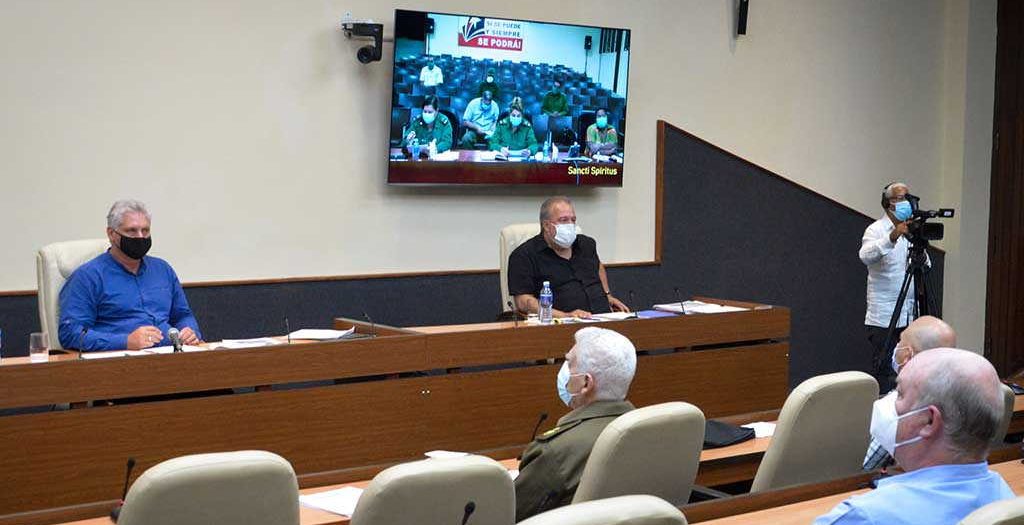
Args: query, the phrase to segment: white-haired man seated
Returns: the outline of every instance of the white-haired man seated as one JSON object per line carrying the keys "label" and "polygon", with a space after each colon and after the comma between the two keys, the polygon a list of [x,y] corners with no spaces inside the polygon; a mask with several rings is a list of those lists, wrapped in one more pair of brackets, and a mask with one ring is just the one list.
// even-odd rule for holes
{"label": "white-haired man seated", "polygon": [[871,435],[891,452],[906,473],[880,480],[876,490],[849,498],[815,521],[815,525],[844,524],[955,524],[977,508],[992,502],[1016,497],[1000,475],[989,470],[986,458],[1004,413],[1002,392],[999,379],[992,365],[981,356],[964,350],[940,348],[920,353],[905,364],[898,375],[896,392],[876,401],[871,426]]}
{"label": "white-haired man seated", "polygon": [[575,344],[568,353],[555,383],[561,400],[573,410],[561,418],[556,427],[538,436],[524,452],[520,466],[520,473],[515,482],[517,511],[516,518],[517,522],[539,513],[569,504],[574,496],[584,468],[593,446],[603,429],[617,417],[633,409],[633,405],[625,399],[636,369],[636,349],[629,339],[614,331],[595,327],[588,327],[575,332]]}
{"label": "white-haired man seated", "polygon": [[107,251],[79,267],[68,279],[59,295],[60,312],[59,339],[63,347],[86,351],[124,349],[138,350],[165,343],[170,327],[178,328],[182,344],[198,344],[201,340],[199,328],[176,274],[167,261],[147,255],[152,244],[151,215],[143,203],[133,200],[116,201],[108,212],[106,234],[111,246]]}

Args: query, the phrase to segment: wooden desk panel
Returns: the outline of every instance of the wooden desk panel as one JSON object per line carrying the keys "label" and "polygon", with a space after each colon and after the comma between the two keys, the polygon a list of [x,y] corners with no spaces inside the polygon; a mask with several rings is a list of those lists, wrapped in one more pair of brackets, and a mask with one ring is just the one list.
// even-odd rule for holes
{"label": "wooden desk panel", "polygon": [[418,334],[370,339],[347,340],[243,349],[84,360],[66,358],[45,363],[0,365],[0,408],[6,408],[166,394],[363,376],[426,369],[424,338]]}
{"label": "wooden desk panel", "polygon": [[348,466],[397,462],[422,455],[426,422],[422,377],[286,391],[253,393],[118,406],[0,418],[0,434],[18,438],[10,440],[0,458],[0,472],[4,472],[5,488],[0,493],[0,515],[111,499],[120,496],[126,457],[137,458],[136,476],[160,461],[187,454],[252,449],[270,450],[288,459],[298,473],[326,471]]}
{"label": "wooden desk panel", "polygon": [[788,393],[788,342],[763,345],[671,353],[672,354],[639,356],[636,376],[630,390],[630,397],[637,406],[652,404],[668,399],[685,401],[700,407],[706,418],[776,409],[782,406]]}

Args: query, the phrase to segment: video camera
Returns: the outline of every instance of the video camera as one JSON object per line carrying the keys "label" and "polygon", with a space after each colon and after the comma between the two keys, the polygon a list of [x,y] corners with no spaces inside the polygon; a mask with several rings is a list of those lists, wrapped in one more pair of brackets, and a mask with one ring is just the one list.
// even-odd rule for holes
{"label": "video camera", "polygon": [[921,210],[919,204],[920,198],[909,193],[904,196],[910,204],[912,209],[912,215],[908,225],[908,234],[912,243],[916,244],[923,241],[941,240],[944,236],[944,225],[940,223],[929,223],[928,220],[934,218],[950,218],[954,217],[955,210],[951,208],[941,208],[937,210]]}

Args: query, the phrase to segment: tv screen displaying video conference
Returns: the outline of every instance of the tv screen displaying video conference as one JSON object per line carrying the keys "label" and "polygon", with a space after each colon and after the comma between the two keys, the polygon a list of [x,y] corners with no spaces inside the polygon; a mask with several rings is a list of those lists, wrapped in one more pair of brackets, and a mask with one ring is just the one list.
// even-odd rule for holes
{"label": "tv screen displaying video conference", "polygon": [[396,10],[394,72],[390,121],[388,182],[395,184],[536,184],[622,186],[626,137],[626,110],[630,30],[402,10]]}

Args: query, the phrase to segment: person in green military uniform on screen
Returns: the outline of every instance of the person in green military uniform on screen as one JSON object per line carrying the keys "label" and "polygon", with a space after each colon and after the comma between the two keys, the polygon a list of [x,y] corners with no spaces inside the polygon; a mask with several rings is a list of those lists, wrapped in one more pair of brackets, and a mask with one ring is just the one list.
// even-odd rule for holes
{"label": "person in green military uniform on screen", "polygon": [[559,420],[556,427],[541,434],[526,448],[519,466],[520,473],[514,482],[516,499],[516,523],[547,510],[571,504],[593,446],[601,432],[617,417],[635,408],[625,399],[636,368],[636,349],[629,339],[614,331],[595,327],[587,327],[575,332],[575,345],[568,353],[556,381],[559,398],[573,410]]}
{"label": "person in green military uniform on screen", "polygon": [[563,83],[561,77],[556,77],[553,81],[553,85],[552,90],[545,94],[542,103],[541,112],[550,116],[555,117],[561,116],[569,114],[569,106],[567,98],[562,89]]}
{"label": "person in green military uniform on screen", "polygon": [[599,108],[596,113],[595,123],[590,125],[587,129],[585,135],[587,148],[585,154],[589,156],[597,154],[608,155],[612,155],[617,152],[618,144],[618,137],[617,132],[614,127],[609,124],[607,110],[604,108]]}
{"label": "person in green military uniform on screen", "polygon": [[433,95],[426,95],[421,106],[422,110],[421,114],[411,121],[403,141],[403,150],[404,154],[411,154],[409,146],[415,139],[420,147],[420,156],[428,155],[430,142],[435,142],[437,153],[442,153],[451,149],[453,141],[453,134],[452,125],[448,117],[439,111],[438,97]]}
{"label": "person in green military uniform on screen", "polygon": [[500,89],[496,81],[496,72],[494,68],[488,68],[484,81],[479,84],[477,92],[477,97],[482,97],[485,91],[489,91],[494,99],[498,99],[500,94]]}
{"label": "person in green military uniform on screen", "polygon": [[535,154],[539,147],[532,124],[523,117],[523,104],[521,98],[515,97],[510,104],[508,116],[502,119],[497,123],[495,132],[491,137],[489,143],[489,150],[498,151],[505,156],[514,155],[526,156]]}

